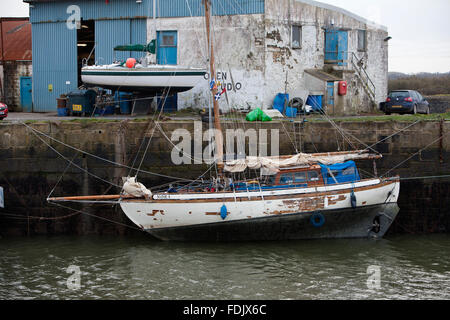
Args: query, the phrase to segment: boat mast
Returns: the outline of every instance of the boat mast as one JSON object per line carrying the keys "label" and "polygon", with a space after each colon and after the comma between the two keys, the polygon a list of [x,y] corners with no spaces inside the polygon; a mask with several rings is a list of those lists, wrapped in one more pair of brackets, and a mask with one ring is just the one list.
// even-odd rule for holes
{"label": "boat mast", "polygon": [[[217,84],[216,86],[215,84],[211,90],[213,100],[214,112],[215,140],[216,144],[217,164],[219,177],[223,176],[223,170],[224,166],[223,161],[223,138],[220,120],[220,111],[218,101],[214,98],[218,92]],[[215,70],[214,47],[213,42],[210,38],[210,15],[211,17],[209,0],[203,0],[203,2],[205,9],[206,29],[208,46],[210,50],[210,70],[211,80],[215,78]]]}

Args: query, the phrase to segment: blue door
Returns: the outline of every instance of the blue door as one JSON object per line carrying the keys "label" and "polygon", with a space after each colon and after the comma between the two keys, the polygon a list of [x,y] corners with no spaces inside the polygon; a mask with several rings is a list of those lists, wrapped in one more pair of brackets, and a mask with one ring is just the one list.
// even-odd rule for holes
{"label": "blue door", "polygon": [[177,65],[177,31],[157,31],[157,63],[163,65]]}
{"label": "blue door", "polygon": [[327,82],[327,104],[328,108],[332,107],[334,111],[334,82]]}
{"label": "blue door", "polygon": [[[157,31],[157,63],[163,65],[177,65],[177,31]],[[175,93],[172,97],[166,97],[166,98],[164,103],[164,99],[158,98],[158,110],[164,105],[164,111],[169,112],[176,111],[178,108],[177,101],[178,97]]]}
{"label": "blue door", "polygon": [[24,112],[32,112],[32,78],[30,77],[21,77],[20,80],[20,94],[21,106]]}
{"label": "blue door", "polygon": [[336,64],[340,66],[346,66],[348,58],[348,32],[339,30],[325,30],[325,62],[333,64]]}

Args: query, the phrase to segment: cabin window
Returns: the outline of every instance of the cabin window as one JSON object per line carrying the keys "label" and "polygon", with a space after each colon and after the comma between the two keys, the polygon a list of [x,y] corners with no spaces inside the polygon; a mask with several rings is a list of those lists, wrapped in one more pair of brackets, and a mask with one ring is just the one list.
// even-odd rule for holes
{"label": "cabin window", "polygon": [[275,184],[276,176],[274,175],[272,176],[270,176],[266,178],[266,184],[269,185],[273,185]]}
{"label": "cabin window", "polygon": [[294,180],[296,184],[306,183],[307,179],[307,177],[306,172],[296,172],[294,176]]}
{"label": "cabin window", "polygon": [[355,169],[354,167],[350,167],[342,171],[342,175],[353,175],[351,176],[355,175]]}
{"label": "cabin window", "polygon": [[314,182],[316,182],[320,180],[319,173],[316,171],[311,171],[307,173],[309,174],[308,175],[309,181]]}
{"label": "cabin window", "polygon": [[292,174],[283,174],[282,176],[281,174],[280,180],[280,184],[283,185],[292,184],[293,182],[293,178]]}
{"label": "cabin window", "polygon": [[366,30],[358,30],[358,51],[366,51]]}
{"label": "cabin window", "polygon": [[292,38],[291,47],[294,49],[299,49],[301,48],[302,38],[302,27],[298,25],[293,25],[292,28]]}

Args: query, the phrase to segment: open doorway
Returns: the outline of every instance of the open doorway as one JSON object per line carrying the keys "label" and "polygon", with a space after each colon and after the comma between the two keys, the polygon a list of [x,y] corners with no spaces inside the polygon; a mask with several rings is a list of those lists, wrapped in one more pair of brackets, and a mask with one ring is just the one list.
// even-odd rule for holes
{"label": "open doorway", "polygon": [[81,76],[81,69],[83,65],[83,62],[91,65],[95,63],[95,20],[82,20],[80,28],[77,31],[77,52],[78,74],[78,87],[82,85]]}

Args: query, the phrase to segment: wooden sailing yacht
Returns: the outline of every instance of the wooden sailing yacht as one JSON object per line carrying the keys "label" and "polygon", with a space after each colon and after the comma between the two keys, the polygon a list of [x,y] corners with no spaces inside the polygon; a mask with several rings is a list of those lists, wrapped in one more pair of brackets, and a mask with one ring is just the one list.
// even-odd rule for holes
{"label": "wooden sailing yacht", "polygon": [[[378,160],[382,155],[371,154],[367,151],[342,152],[311,154],[300,154],[275,158],[271,157],[251,157],[224,163],[223,158],[223,148],[218,101],[214,98],[214,124],[216,131],[217,160],[218,176],[214,183],[199,184],[194,187],[189,185],[154,194],[130,177],[125,183],[122,194],[115,196],[52,198],[48,201],[116,200],[129,219],[143,230],[162,240],[187,241],[228,241],[318,239],[383,237],[400,211],[397,205],[400,188],[400,178],[387,178],[361,179],[354,160]],[[248,169],[259,169],[270,175],[251,181],[232,181],[228,174],[242,172]],[[214,57],[214,47],[209,35],[210,11],[208,1],[204,1],[208,41],[211,57],[210,62],[211,74],[215,74]],[[214,85],[211,90],[213,97],[217,94],[218,88]]]}

